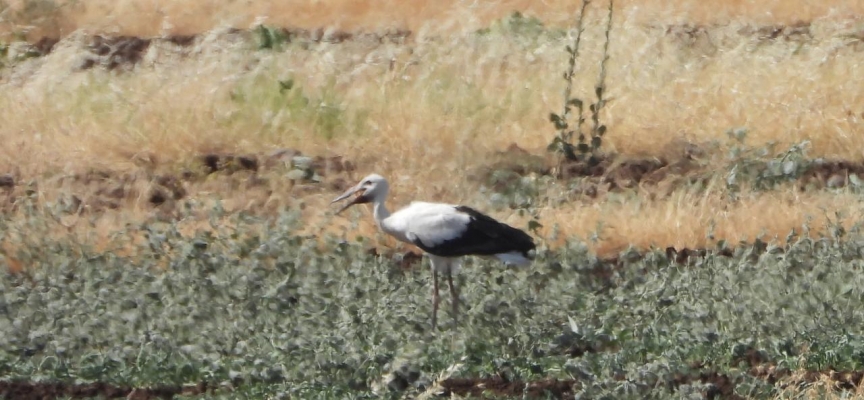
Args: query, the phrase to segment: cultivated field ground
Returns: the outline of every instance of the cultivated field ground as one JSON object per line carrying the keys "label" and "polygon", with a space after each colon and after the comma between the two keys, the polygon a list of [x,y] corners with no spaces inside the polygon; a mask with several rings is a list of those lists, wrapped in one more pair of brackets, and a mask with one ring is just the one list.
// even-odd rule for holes
{"label": "cultivated field ground", "polygon": [[[864,399],[864,231],[864,3],[855,1],[617,0],[608,31],[609,2],[594,0],[586,8],[570,94],[585,104],[585,133],[595,126],[590,113],[600,75],[605,75],[597,124],[606,128],[593,159],[567,160],[550,145],[559,133],[549,116],[564,109],[569,46],[574,46],[580,1],[264,1],[0,0],[0,395],[11,399],[150,398],[321,398]],[[392,210],[416,199],[466,204],[531,233],[538,244],[538,260],[525,269],[469,257],[458,279],[463,313],[457,324],[449,313],[449,293],[443,288],[439,331],[430,330],[432,274],[420,252],[379,233],[364,205],[335,216],[329,200],[372,171],[390,179]],[[608,32],[608,61],[600,72]]]}

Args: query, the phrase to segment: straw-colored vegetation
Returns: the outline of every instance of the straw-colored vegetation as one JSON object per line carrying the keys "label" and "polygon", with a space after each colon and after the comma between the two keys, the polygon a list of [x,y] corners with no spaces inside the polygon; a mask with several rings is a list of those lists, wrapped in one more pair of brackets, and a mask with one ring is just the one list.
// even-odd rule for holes
{"label": "straw-colored vegetation", "polygon": [[[353,161],[359,174],[376,171],[394,180],[396,204],[416,198],[487,205],[480,184],[463,173],[481,168],[513,142],[533,154],[551,157],[544,149],[554,135],[547,113],[559,109],[567,25],[577,9],[558,2],[531,6],[512,1],[473,7],[443,3],[416,8],[409,2],[374,8],[369,2],[333,3],[323,7],[243,5],[243,12],[211,2],[189,11],[176,3],[89,2],[57,4],[57,16],[70,25],[51,54],[4,70],[0,106],[4,111],[0,171],[12,172],[23,181],[98,169],[120,172],[139,170],[143,158],[154,168],[174,172],[198,155],[215,151],[264,154],[284,147]],[[728,128],[748,128],[747,145],[757,148],[773,141],[779,150],[809,140],[808,156],[862,160],[864,75],[859,59],[862,27],[854,3],[742,2],[708,6],[689,2],[621,2],[615,18],[607,80],[609,102],[601,115],[609,130],[603,149],[627,157],[676,157],[684,141],[700,146],[716,140],[725,145]],[[586,204],[554,201],[539,205],[547,228],[557,223],[563,235],[591,236],[597,219],[605,219],[607,248],[618,248],[627,243],[696,246],[704,243],[704,228],[712,223],[730,242],[765,234],[782,235],[808,215],[821,219],[820,205],[837,204],[853,209],[854,205],[827,191],[799,195],[812,200],[796,202],[779,215],[785,222],[762,218],[787,204],[780,193],[755,194],[741,204],[729,201],[722,191],[699,195],[713,206],[697,208],[685,192],[652,200],[638,199],[640,210],[676,210],[670,213],[640,212],[622,219],[619,213],[584,218]],[[71,28],[123,34],[164,35],[160,21],[171,21],[171,33],[201,33],[207,37],[190,50],[180,51],[168,45],[152,45],[133,72],[74,71],[84,54],[81,33],[66,35]],[[239,39],[216,29],[227,23],[246,28],[252,15],[268,14],[266,23],[380,32],[391,27],[412,29],[407,43],[349,42],[311,46],[288,45],[281,51],[258,51],[252,35]],[[592,94],[602,42],[605,10],[596,4],[590,7],[574,87],[577,96]],[[241,191],[227,183],[191,187],[192,195],[215,193],[237,210],[264,204],[277,207],[293,199],[274,173],[266,191]],[[33,6],[13,5],[3,13],[10,31],[23,26],[16,18],[30,18],[32,26],[56,26],[27,13]],[[314,190],[303,197],[311,221],[317,221],[333,191]],[[150,211],[146,200],[141,197],[119,211],[138,221]],[[515,8],[540,17],[515,27],[499,22]],[[56,185],[42,184],[39,191],[50,199],[58,197]],[[784,26],[797,18],[808,24],[802,32]],[[295,85],[286,95],[277,82],[289,80]],[[726,218],[719,210],[736,208],[736,218]],[[778,38],[770,39],[772,25],[780,27]]]}
{"label": "straw-colored vegetation", "polygon": [[[239,2],[208,0],[199,2],[193,7],[183,0],[156,0],[142,3],[132,0],[3,0],[12,10],[4,15],[5,31],[13,31],[22,26],[33,26],[33,34],[66,34],[77,29],[100,30],[132,35],[197,34],[227,23],[243,29],[262,17],[274,25],[310,28],[335,27],[349,30],[362,29],[402,28],[418,31],[458,34],[484,27],[516,10],[535,16],[556,27],[570,26],[579,2],[556,0],[538,2],[529,0],[501,0],[490,2],[466,2],[447,0],[434,2],[386,0],[349,0],[273,2],[262,0]],[[864,5],[853,1],[831,0],[817,2],[802,0],[730,0],[719,2],[705,2],[697,0],[621,0],[617,2],[624,15],[636,22],[653,24],[690,23],[699,25],[732,22],[750,22],[760,24],[789,24],[826,18],[855,16],[864,12]],[[603,9],[599,3],[592,7]]]}

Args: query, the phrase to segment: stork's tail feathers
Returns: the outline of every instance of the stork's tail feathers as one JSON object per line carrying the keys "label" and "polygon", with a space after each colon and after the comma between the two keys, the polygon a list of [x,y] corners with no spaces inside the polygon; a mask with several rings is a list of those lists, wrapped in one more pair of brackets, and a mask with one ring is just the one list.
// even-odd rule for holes
{"label": "stork's tail feathers", "polygon": [[516,251],[505,253],[496,254],[495,257],[501,261],[507,264],[512,264],[518,266],[526,266],[530,265],[536,256],[536,250],[532,249],[526,252],[520,252]]}

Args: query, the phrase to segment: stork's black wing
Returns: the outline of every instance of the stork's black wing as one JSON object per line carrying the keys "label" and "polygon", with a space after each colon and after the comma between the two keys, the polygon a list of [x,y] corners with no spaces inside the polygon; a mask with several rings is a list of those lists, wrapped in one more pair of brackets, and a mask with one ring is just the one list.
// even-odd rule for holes
{"label": "stork's black wing", "polygon": [[515,252],[521,253],[527,257],[527,253],[536,247],[530,235],[523,231],[498,221],[472,208],[465,206],[455,206],[456,210],[469,216],[469,221],[465,230],[459,235],[450,239],[437,243],[433,246],[428,246],[418,239],[413,241],[416,245],[428,253],[444,257],[456,257],[470,255],[490,256],[497,254]]}

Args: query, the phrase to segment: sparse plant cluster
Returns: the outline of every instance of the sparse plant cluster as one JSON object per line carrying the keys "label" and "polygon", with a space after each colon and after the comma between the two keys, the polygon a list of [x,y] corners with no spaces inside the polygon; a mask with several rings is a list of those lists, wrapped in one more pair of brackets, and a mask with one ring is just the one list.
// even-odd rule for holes
{"label": "sparse plant cluster", "polygon": [[[362,132],[366,114],[358,109],[349,114],[345,112],[341,97],[335,88],[332,80],[323,88],[313,94],[299,86],[293,78],[274,79],[268,75],[251,80],[239,86],[230,93],[230,98],[238,107],[237,111],[229,114],[224,123],[248,121],[249,118],[257,118],[265,122],[261,128],[260,135],[279,135],[297,128],[296,123],[300,122],[304,126],[311,126],[319,137],[329,140],[350,126],[353,132]],[[258,113],[254,116],[248,113]]]}
{"label": "sparse plant cluster", "polygon": [[[606,89],[605,83],[607,71],[607,66],[614,5],[614,0],[609,0],[608,15],[608,20],[605,31],[605,40],[598,79],[593,91],[597,100],[588,106],[592,125],[589,131],[583,131],[583,125],[585,121],[583,99],[572,97],[572,84],[573,78],[576,73],[576,66],[582,39],[586,10],[591,0],[583,0],[581,9],[577,21],[576,30],[573,44],[566,46],[566,50],[569,55],[567,69],[562,76],[566,84],[563,92],[564,98],[563,110],[561,114],[551,113],[549,118],[558,133],[549,146],[549,150],[559,153],[563,160],[570,161],[580,161],[596,165],[604,134],[608,128],[600,122],[600,113],[607,101],[604,97]],[[575,120],[575,127],[569,120],[574,107],[576,111]],[[572,143],[575,135],[576,143]]]}
{"label": "sparse plant cluster", "polygon": [[282,48],[282,47],[289,39],[288,35],[281,29],[261,24],[254,28],[254,30],[258,43],[258,50],[277,50]]}
{"label": "sparse plant cluster", "polygon": [[551,40],[556,40],[566,35],[564,30],[554,28],[546,27],[539,18],[532,16],[527,16],[517,10],[506,17],[492,23],[489,27],[477,30],[478,35],[483,36],[504,35],[523,40],[528,44],[535,43],[540,39]]}
{"label": "sparse plant cluster", "polygon": [[753,189],[765,190],[770,189],[781,183],[793,181],[799,178],[808,168],[812,162],[806,155],[807,141],[792,146],[784,152],[777,154],[775,144],[769,144],[761,148],[750,147],[745,144],[747,132],[743,127],[727,130],[727,136],[734,142],[729,151],[730,170],[726,178],[727,187],[734,192],[740,191],[742,183]]}
{"label": "sparse plant cluster", "polygon": [[725,177],[725,184],[730,193],[737,196],[745,189],[752,191],[766,191],[775,189],[781,185],[797,182],[803,187],[812,184],[804,178],[817,176],[819,185],[832,189],[847,187],[855,192],[860,191],[864,183],[859,175],[863,171],[856,166],[809,157],[807,153],[810,141],[803,141],[793,145],[783,151],[778,152],[774,143],[759,147],[750,146],[745,143],[748,131],[742,127],[726,131],[733,144],[729,147],[727,171]]}

